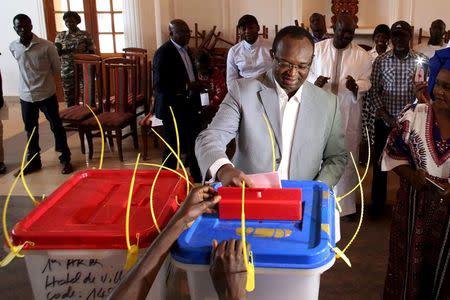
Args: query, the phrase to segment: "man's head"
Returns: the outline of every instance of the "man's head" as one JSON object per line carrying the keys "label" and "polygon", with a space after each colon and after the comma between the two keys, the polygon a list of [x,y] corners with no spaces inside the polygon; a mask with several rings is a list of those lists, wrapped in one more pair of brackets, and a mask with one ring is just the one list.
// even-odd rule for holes
{"label": "man's head", "polygon": [[314,44],[311,35],[303,28],[296,26],[288,26],[279,31],[274,39],[271,54],[273,61],[273,73],[275,78],[278,83],[286,92],[290,97],[297,91],[307,78],[312,61],[314,52]]}
{"label": "man's head", "polygon": [[238,31],[241,38],[250,44],[251,44],[255,43],[258,38],[258,33],[260,28],[257,20],[255,16],[251,15],[243,15],[239,20],[237,26]]}
{"label": "man's head", "polygon": [[13,19],[13,27],[16,32],[19,36],[21,41],[31,40],[33,35],[32,34],[32,30],[33,28],[31,20],[27,15],[23,14],[17,14]]}
{"label": "man's head", "polygon": [[310,26],[312,32],[317,38],[321,38],[326,32],[326,29],[325,16],[321,14],[317,13],[313,13],[309,18]]}
{"label": "man's head", "polygon": [[211,68],[211,57],[209,53],[205,50],[203,49],[199,49],[195,56],[195,65],[198,72],[202,74],[205,74],[209,72]]}
{"label": "man's head", "polygon": [[399,53],[404,53],[408,52],[410,48],[411,30],[411,26],[405,21],[396,21],[391,27],[391,39],[393,46],[393,48],[394,52]]}
{"label": "man's head", "polygon": [[376,26],[373,35],[373,41],[374,41],[376,45],[387,45],[388,41],[389,43],[390,35],[390,28],[385,24],[380,24]]}
{"label": "man's head", "polygon": [[351,15],[342,13],[338,15],[335,25],[334,24],[334,30],[333,45],[338,49],[342,49],[347,47],[353,40],[356,27],[356,22]]}
{"label": "man's head", "polygon": [[435,42],[436,42],[439,44],[443,42],[444,35],[446,30],[446,25],[441,19],[437,19],[431,23],[431,26],[429,30],[430,34],[430,41]]}
{"label": "man's head", "polygon": [[67,11],[69,12],[64,13],[63,18],[64,21],[66,26],[69,30],[70,31],[76,31],[77,29],[77,25],[81,23],[81,19],[80,15],[76,12],[72,11]]}
{"label": "man's head", "polygon": [[189,27],[186,22],[180,19],[174,19],[176,20],[172,20],[169,24],[169,33],[172,40],[179,45],[183,47],[187,45],[189,43],[190,37],[190,31]]}

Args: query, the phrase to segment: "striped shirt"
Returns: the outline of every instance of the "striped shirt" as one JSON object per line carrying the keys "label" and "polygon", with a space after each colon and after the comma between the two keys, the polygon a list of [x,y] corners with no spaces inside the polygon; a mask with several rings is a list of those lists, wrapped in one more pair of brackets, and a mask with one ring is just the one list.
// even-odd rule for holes
{"label": "striped shirt", "polygon": [[394,55],[393,50],[390,50],[376,58],[373,64],[373,69],[371,77],[372,87],[368,95],[368,101],[372,102],[376,110],[383,107],[391,116],[397,117],[404,107],[415,100],[414,85],[414,77],[417,65],[417,60],[420,56],[423,60],[428,60],[423,54],[410,50],[406,57],[401,59]]}

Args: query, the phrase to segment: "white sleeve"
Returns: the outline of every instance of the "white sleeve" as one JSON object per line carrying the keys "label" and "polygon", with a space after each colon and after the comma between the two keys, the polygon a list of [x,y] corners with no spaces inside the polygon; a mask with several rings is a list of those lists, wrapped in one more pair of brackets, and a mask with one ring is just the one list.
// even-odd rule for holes
{"label": "white sleeve", "polygon": [[230,164],[234,167],[234,166],[229,159],[225,158],[221,158],[217,160],[210,166],[209,171],[209,173],[211,177],[209,181],[213,182],[216,180],[216,176],[218,171],[223,165]]}
{"label": "white sleeve", "polygon": [[234,50],[235,49],[231,48],[230,49],[227,56],[227,61],[226,66],[227,64],[226,71],[226,81],[227,87],[229,87],[232,81],[233,81],[239,78],[239,70],[237,66],[234,61]]}

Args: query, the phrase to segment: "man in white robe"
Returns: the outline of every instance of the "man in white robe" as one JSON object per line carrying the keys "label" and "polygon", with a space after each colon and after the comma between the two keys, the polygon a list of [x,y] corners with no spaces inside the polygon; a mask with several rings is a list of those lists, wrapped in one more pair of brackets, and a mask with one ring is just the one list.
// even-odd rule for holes
{"label": "man in white robe", "polygon": [[[341,14],[337,20],[334,29],[334,35],[333,39],[325,40],[315,44],[314,58],[309,75],[307,80],[312,83],[338,96],[342,119],[342,124],[345,134],[345,138],[347,150],[353,154],[356,162],[358,162],[359,146],[361,138],[361,117],[362,99],[364,95],[371,87],[370,78],[372,67],[370,55],[363,49],[356,44],[352,42],[356,25],[353,19],[349,15]],[[344,173],[335,188],[336,195],[340,196],[346,193],[354,187],[358,182],[357,176],[351,159],[349,159]],[[351,215],[355,216],[356,210],[355,200],[357,195],[357,190],[340,202],[342,210],[341,216]]]}

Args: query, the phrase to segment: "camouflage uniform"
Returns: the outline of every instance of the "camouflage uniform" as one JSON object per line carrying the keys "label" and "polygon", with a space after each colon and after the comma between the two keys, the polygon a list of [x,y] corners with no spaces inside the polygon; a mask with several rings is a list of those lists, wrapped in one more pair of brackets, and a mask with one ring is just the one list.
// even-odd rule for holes
{"label": "camouflage uniform", "polygon": [[61,64],[61,76],[65,99],[66,103],[68,107],[76,104],[75,97],[74,63],[73,54],[78,53],[93,53],[95,49],[94,43],[91,35],[87,31],[78,30],[77,32],[71,33],[68,31],[63,31],[57,34],[55,39],[55,43],[59,43],[62,45]]}

